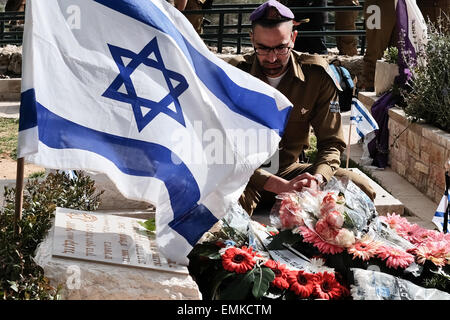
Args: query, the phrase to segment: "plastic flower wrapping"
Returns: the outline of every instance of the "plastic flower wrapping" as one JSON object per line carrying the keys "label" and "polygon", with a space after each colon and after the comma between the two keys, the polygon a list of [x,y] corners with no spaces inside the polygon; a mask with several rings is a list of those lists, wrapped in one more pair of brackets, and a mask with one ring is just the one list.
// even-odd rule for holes
{"label": "plastic flower wrapping", "polygon": [[450,299],[450,235],[423,228],[394,213],[379,217],[373,203],[352,181],[333,178],[323,189],[313,195],[308,191],[277,194],[275,204],[270,212],[270,226],[264,225],[251,219],[239,204],[230,207],[225,217],[217,223],[215,227],[206,233],[190,254],[189,271],[199,286],[204,299],[278,299],[282,300],[299,299],[324,299],[328,300],[345,299]]}

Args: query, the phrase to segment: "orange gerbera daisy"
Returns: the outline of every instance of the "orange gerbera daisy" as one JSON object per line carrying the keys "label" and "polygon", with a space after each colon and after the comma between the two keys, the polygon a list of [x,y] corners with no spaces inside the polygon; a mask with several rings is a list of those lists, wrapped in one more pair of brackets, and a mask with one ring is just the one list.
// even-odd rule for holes
{"label": "orange gerbera daisy", "polygon": [[239,273],[245,273],[253,268],[256,263],[254,259],[255,254],[252,250],[245,247],[240,248],[232,247],[227,249],[222,256],[222,264],[224,269],[228,271]]}
{"label": "orange gerbera daisy", "polygon": [[289,272],[287,276],[287,280],[290,285],[290,290],[294,291],[296,294],[302,298],[307,298],[313,293],[316,276],[313,274],[305,272],[301,270],[298,271],[293,271]]}

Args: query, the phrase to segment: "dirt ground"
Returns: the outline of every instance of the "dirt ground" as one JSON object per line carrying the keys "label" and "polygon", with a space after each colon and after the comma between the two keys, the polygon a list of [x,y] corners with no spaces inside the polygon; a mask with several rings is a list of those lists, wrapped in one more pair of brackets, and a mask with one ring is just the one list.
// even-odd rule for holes
{"label": "dirt ground", "polygon": [[[17,165],[17,161],[13,160],[9,158],[0,158],[0,179],[16,179]],[[25,170],[24,174],[25,178],[29,176],[31,174],[37,172],[41,172],[45,170],[44,168],[31,164],[26,163],[25,166]]]}

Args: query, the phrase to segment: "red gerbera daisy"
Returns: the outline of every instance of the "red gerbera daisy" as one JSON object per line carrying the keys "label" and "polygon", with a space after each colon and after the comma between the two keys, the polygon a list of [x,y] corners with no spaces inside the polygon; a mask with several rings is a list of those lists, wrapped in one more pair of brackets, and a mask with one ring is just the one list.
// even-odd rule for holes
{"label": "red gerbera daisy", "polygon": [[342,287],[336,279],[333,273],[324,272],[322,273],[316,274],[316,281],[314,287],[314,293],[318,298],[327,300],[336,299],[340,298],[344,292],[343,293]]}
{"label": "red gerbera daisy", "polygon": [[224,269],[228,271],[239,273],[245,273],[253,268],[255,264],[254,258],[255,254],[252,250],[245,247],[239,248],[232,247],[227,249],[222,256],[222,264]]}
{"label": "red gerbera daisy", "polygon": [[269,267],[274,273],[275,275],[275,279],[270,283],[274,286],[280,289],[285,289],[289,288],[289,284],[287,280],[287,276],[289,271],[286,267],[286,265],[279,263],[281,262],[276,262],[272,260],[268,260],[265,264],[265,266]]}
{"label": "red gerbera daisy", "polygon": [[287,276],[287,280],[290,285],[290,290],[294,291],[296,294],[302,298],[307,298],[313,293],[316,276],[314,274],[308,273],[300,270],[298,271],[293,271],[289,272]]}

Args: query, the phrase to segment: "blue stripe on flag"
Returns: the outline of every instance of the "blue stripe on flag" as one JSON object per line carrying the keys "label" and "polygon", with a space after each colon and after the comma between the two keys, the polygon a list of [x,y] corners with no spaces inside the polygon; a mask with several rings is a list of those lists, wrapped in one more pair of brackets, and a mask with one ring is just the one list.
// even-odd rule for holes
{"label": "blue stripe on flag", "polygon": [[[158,144],[117,136],[85,127],[65,119],[53,113],[40,104],[35,99],[34,88],[22,93],[22,106],[27,112],[21,112],[20,123],[22,129],[34,127],[38,122],[39,140],[50,148],[59,149],[78,149],[93,152],[111,161],[122,172],[129,175],[144,177],[153,177],[163,181],[169,193],[174,219],[169,225],[194,247],[199,238],[217,222],[217,218],[204,206],[196,204],[200,197],[200,193],[198,185],[189,169],[178,157],[165,147]],[[28,114],[28,117],[21,117]],[[34,108],[35,112],[30,111]]]}
{"label": "blue stripe on flag", "polygon": [[[275,99],[264,94],[241,87],[232,81],[222,69],[204,56],[193,47],[159,8],[150,1],[124,0],[120,1],[102,0],[94,0],[94,1],[155,28],[173,38],[188,60],[191,64],[200,80],[205,84],[208,89],[230,109],[239,114],[271,129],[277,130],[281,137],[283,134],[292,107],[279,111]],[[278,115],[272,117],[271,114]]]}
{"label": "blue stripe on flag", "polygon": [[37,122],[36,104],[35,91],[33,90],[29,90],[21,94],[20,114],[19,121],[19,131],[27,130],[36,126]]}
{"label": "blue stripe on flag", "polygon": [[436,211],[434,217],[444,217],[444,212],[440,212]]}
{"label": "blue stripe on flag", "polygon": [[372,127],[372,128],[376,130],[379,129],[378,125],[373,123],[373,122],[369,116],[367,114],[363,108],[354,100],[352,102],[353,104],[364,117],[367,121]]}
{"label": "blue stripe on flag", "polygon": [[364,134],[357,128],[356,127],[356,131],[361,138],[364,138]]}

